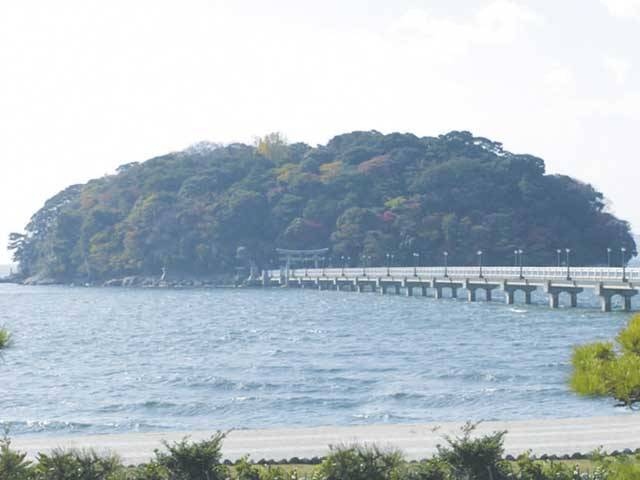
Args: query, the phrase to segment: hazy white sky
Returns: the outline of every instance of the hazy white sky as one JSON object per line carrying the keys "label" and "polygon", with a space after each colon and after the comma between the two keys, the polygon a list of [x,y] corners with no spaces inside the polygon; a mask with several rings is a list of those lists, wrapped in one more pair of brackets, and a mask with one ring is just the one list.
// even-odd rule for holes
{"label": "hazy white sky", "polygon": [[[173,0],[19,0],[0,3],[0,244],[11,231],[19,231],[46,199],[68,185],[112,172],[118,165],[183,148],[199,140],[250,142],[254,136],[282,130],[291,141],[323,143],[336,134],[354,130],[407,131],[423,136],[464,129],[501,142],[512,152],[533,154],[545,158],[549,172],[569,174],[594,184],[610,199],[612,210],[640,230],[638,137],[640,121],[640,0],[320,0]],[[0,264],[9,257],[0,247]]]}

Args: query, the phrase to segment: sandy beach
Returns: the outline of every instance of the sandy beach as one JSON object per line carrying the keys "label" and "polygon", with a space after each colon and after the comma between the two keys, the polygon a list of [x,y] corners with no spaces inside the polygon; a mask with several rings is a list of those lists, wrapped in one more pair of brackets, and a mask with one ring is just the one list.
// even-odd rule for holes
{"label": "sandy beach", "polygon": [[[374,443],[381,446],[393,446],[401,449],[410,460],[429,457],[434,453],[438,444],[444,443],[443,436],[458,434],[463,423],[452,422],[415,425],[378,425],[335,427],[297,428],[285,428],[258,430],[235,430],[230,432],[225,440],[223,449],[225,458],[233,460],[247,454],[254,460],[321,456],[327,453],[330,445],[358,442]],[[480,434],[501,430],[508,430],[505,445],[507,454],[517,455],[530,449],[535,454],[572,454],[576,452],[587,453],[601,447],[610,452],[614,450],[635,449],[640,447],[640,415],[629,415],[573,419],[492,422],[482,422],[475,431]],[[189,435],[192,440],[206,439],[215,429],[189,432],[135,433],[82,436],[26,436],[13,438],[13,447],[25,452],[32,458],[39,452],[46,452],[56,448],[92,448],[102,452],[109,451],[116,453],[128,464],[135,464],[147,461],[153,456],[154,449],[161,448],[161,440],[174,441]]]}

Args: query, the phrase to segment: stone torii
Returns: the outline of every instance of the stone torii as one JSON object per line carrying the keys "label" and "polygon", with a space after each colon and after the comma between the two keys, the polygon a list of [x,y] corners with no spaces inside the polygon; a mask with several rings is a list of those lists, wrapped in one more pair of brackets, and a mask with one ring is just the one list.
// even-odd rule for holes
{"label": "stone torii", "polygon": [[288,279],[292,262],[302,262],[313,261],[315,269],[319,267],[319,260],[324,257],[329,252],[329,248],[314,249],[308,250],[297,250],[276,248],[276,251],[280,257],[281,260],[284,260],[285,264],[284,278]]}

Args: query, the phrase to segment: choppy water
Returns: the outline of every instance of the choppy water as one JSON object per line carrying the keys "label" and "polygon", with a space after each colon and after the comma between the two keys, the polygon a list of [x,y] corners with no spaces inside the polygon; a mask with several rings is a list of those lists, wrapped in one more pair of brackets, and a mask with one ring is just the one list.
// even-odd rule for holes
{"label": "choppy water", "polygon": [[[0,421],[10,425],[12,435],[35,433],[83,433],[348,424],[509,419],[625,414],[606,400],[577,399],[566,387],[572,345],[598,339],[611,339],[629,318],[623,313],[603,314],[596,309],[561,309],[554,312],[543,306],[506,305],[365,294],[292,290],[134,290],[0,285],[0,324],[14,332],[14,345],[0,358]],[[581,302],[594,302],[583,294]]]}

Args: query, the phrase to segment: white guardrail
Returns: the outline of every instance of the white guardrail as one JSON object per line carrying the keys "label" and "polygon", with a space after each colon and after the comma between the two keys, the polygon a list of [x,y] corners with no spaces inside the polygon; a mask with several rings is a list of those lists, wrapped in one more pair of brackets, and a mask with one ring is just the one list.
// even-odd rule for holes
{"label": "white guardrail", "polygon": [[[623,268],[593,267],[533,267],[502,267],[482,266],[482,274],[483,278],[507,279],[511,278],[518,279],[522,278],[534,280],[550,280],[565,279],[569,276],[572,280],[593,281],[621,281],[623,277]],[[341,277],[352,278],[367,276],[372,277],[410,277],[415,276],[431,278],[438,278],[445,277],[445,267],[359,267],[355,268],[305,268],[289,269],[290,278],[319,277],[326,277],[337,278]],[[472,278],[480,276],[480,267],[446,267],[446,273],[448,277],[459,278]],[[624,268],[624,278],[629,281],[640,281],[640,268]],[[278,277],[284,273],[284,269],[268,270],[269,277]]]}

